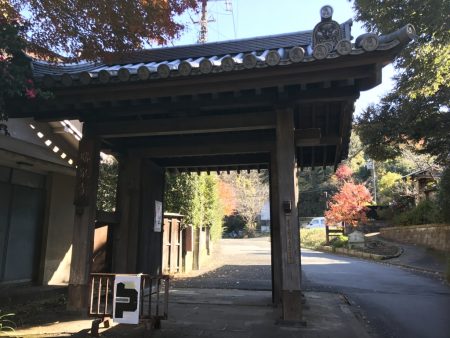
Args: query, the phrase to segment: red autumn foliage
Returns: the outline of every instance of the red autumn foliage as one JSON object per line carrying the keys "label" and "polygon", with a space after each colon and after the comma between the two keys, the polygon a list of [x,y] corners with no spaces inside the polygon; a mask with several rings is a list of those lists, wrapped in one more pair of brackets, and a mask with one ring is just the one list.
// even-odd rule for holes
{"label": "red autumn foliage", "polygon": [[341,164],[337,169],[335,173],[335,175],[338,179],[342,181],[346,181],[351,178],[351,177],[353,173],[351,169],[351,168],[344,164]]}
{"label": "red autumn foliage", "polygon": [[372,197],[369,191],[364,185],[351,182],[345,182],[338,193],[333,196],[329,204],[329,209],[325,212],[326,224],[334,224],[343,222],[355,226],[359,223],[367,222],[366,211],[367,213],[367,205],[372,202]]}
{"label": "red autumn foliage", "polygon": [[35,88],[33,88],[27,89],[29,88],[25,89],[25,95],[28,99],[32,99],[36,98],[37,94],[37,92]]}
{"label": "red autumn foliage", "polygon": [[26,24],[27,32],[22,36],[27,39],[27,50],[33,52],[37,56],[45,58],[61,55],[69,57],[68,61],[97,60],[107,56],[112,52],[117,52],[121,54],[153,45],[166,45],[172,40],[178,37],[185,27],[180,19],[180,15],[189,10],[196,10],[199,1],[193,0],[145,0],[135,1],[119,0],[115,1],[107,0],[85,1],[41,1],[19,0],[0,1],[0,17],[18,17]]}
{"label": "red autumn foliage", "polygon": [[223,208],[223,212],[224,216],[228,216],[233,214],[236,208],[236,197],[232,186],[229,184],[220,180],[219,181],[218,189],[219,195],[219,197],[222,202]]}

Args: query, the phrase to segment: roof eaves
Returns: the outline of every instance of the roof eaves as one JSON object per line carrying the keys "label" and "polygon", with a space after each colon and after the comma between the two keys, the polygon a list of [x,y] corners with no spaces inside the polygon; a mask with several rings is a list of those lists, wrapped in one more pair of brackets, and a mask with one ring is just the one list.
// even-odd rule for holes
{"label": "roof eaves", "polygon": [[33,68],[34,77],[42,80],[45,87],[65,86],[97,84],[105,84],[117,82],[142,81],[172,77],[194,76],[203,74],[227,72],[304,63],[328,59],[333,59],[348,55],[357,55],[372,52],[392,49],[399,45],[405,45],[415,38],[415,31],[413,25],[407,25],[397,31],[381,37],[371,33],[364,34],[358,37],[352,45],[350,29],[353,21],[349,20],[340,25],[343,39],[339,41],[331,48],[326,44],[313,45],[311,39],[312,31],[308,31],[210,43],[199,45],[192,45],[146,50],[134,53],[134,57],[128,56],[121,61],[129,61],[115,64],[93,63],[85,63],[65,65],[56,65],[41,61],[33,61]]}

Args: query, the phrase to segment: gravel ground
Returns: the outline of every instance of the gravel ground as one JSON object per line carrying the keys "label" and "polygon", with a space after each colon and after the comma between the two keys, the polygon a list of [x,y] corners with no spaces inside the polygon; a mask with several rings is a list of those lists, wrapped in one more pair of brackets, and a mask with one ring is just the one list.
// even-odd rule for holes
{"label": "gravel ground", "polygon": [[197,271],[193,271],[186,275],[180,276],[176,276],[171,284],[175,288],[217,288],[232,289],[255,290],[271,290],[271,270],[270,237],[259,237],[261,238],[241,239],[222,239],[216,246],[210,262]]}

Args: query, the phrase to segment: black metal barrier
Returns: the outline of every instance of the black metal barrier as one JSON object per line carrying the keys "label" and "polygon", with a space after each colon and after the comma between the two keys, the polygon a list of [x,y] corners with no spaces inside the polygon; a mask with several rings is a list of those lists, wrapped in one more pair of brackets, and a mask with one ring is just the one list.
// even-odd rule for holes
{"label": "black metal barrier", "polygon": [[[151,276],[153,275],[140,274],[140,297],[138,301],[140,302],[139,320],[139,324],[144,324],[147,330],[159,329],[161,325],[160,321],[168,318],[169,275],[165,275]],[[88,316],[97,318],[92,322],[91,335],[95,337],[99,337],[99,325],[104,322],[104,327],[109,327],[109,322],[113,315],[114,289],[114,282],[117,274],[103,273],[92,273],[90,276],[90,296]],[[126,276],[123,273],[119,276]],[[128,275],[132,277],[137,275]]]}

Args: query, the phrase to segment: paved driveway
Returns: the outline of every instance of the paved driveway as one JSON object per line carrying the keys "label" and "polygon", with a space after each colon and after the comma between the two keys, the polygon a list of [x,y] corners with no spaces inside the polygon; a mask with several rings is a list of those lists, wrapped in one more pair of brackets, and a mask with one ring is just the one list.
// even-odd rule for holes
{"label": "paved driveway", "polygon": [[[447,284],[428,276],[398,267],[365,260],[302,249],[302,286],[305,291],[320,291],[343,294],[362,316],[375,335],[380,337],[409,338],[421,337],[450,338],[450,289]],[[255,239],[224,239],[212,265],[199,272],[192,278],[175,281],[174,287],[242,289],[247,290],[271,290],[270,243],[268,238],[259,238]]]}
{"label": "paved driveway", "polygon": [[318,252],[302,249],[303,289],[310,290],[336,291],[345,294],[352,304],[360,307],[368,322],[381,337],[390,337],[407,338],[421,337],[446,338],[450,337],[450,287],[439,280],[401,268],[368,261]]}

